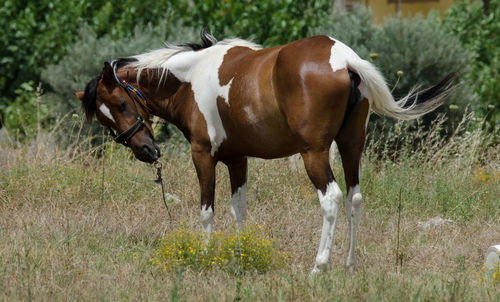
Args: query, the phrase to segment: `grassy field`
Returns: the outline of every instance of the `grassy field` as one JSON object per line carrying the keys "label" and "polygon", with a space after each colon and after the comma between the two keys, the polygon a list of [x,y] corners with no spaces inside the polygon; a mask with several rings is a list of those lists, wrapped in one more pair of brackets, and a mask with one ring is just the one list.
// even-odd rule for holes
{"label": "grassy field", "polygon": [[[404,147],[398,160],[389,160],[391,152],[378,146],[368,148],[362,167],[363,212],[357,248],[359,267],[355,273],[347,273],[342,266],[347,250],[347,225],[343,206],[339,214],[330,270],[317,276],[310,276],[320,236],[322,218],[316,193],[300,163],[292,167],[288,159],[269,160],[250,159],[249,164],[248,197],[248,225],[259,225],[264,233],[288,259],[282,267],[263,274],[252,272],[237,275],[218,269],[207,271],[178,270],[165,273],[150,262],[159,238],[180,226],[191,231],[199,230],[199,195],[198,183],[189,152],[173,152],[162,156],[166,191],[179,197],[181,202],[169,204],[174,220],[170,222],[160,198],[160,188],[154,182],[154,167],[135,161],[123,147],[112,144],[106,146],[105,158],[98,158],[95,153],[76,149],[60,150],[50,144],[51,139],[41,137],[31,144],[15,148],[5,145],[0,150],[0,300],[69,301],[158,301],[256,301],[366,301],[500,301],[500,282],[482,281],[481,269],[486,248],[500,242],[500,154],[495,147],[485,147],[480,132],[464,133],[444,142],[430,132],[421,137],[418,153]],[[230,185],[227,171],[221,163],[217,171],[215,231],[232,231],[235,227],[230,214]],[[332,163],[336,177],[343,188],[343,173],[337,157]],[[447,223],[426,228],[422,223],[439,216]],[[401,207],[399,254],[396,250],[399,203]],[[397,253],[403,262],[396,266]]]}

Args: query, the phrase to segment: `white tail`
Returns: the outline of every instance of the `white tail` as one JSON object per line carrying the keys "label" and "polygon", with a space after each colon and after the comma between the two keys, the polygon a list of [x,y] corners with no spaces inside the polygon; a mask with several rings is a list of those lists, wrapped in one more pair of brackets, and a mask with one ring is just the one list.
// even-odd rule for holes
{"label": "white tail", "polygon": [[393,97],[382,75],[373,64],[358,57],[352,57],[347,60],[348,68],[359,75],[361,79],[361,83],[359,87],[362,95],[368,98],[372,110],[379,114],[399,119],[408,120],[414,119],[432,111],[442,104],[445,98],[449,93],[451,89],[451,83],[454,77],[453,73],[448,75],[446,78],[436,85],[420,91],[413,89],[404,97],[397,101]]}

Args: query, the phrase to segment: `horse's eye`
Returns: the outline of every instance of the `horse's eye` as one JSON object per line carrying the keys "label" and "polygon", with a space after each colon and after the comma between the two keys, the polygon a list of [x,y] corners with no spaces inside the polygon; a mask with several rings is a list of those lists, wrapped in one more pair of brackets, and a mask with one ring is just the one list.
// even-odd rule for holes
{"label": "horse's eye", "polygon": [[126,109],[126,100],[125,102],[124,100],[120,102],[119,108],[120,112],[124,112]]}

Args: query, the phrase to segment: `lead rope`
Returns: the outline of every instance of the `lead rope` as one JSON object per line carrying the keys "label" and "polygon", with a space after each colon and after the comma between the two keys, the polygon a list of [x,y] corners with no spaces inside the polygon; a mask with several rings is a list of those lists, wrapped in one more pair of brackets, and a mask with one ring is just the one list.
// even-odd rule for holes
{"label": "lead rope", "polygon": [[157,161],[154,164],[155,169],[156,167],[157,173],[157,178],[155,181],[155,183],[157,183],[161,185],[162,196],[163,202],[167,210],[171,224],[173,221],[170,211],[166,202],[165,196],[164,187],[162,176],[162,166],[161,162]]}

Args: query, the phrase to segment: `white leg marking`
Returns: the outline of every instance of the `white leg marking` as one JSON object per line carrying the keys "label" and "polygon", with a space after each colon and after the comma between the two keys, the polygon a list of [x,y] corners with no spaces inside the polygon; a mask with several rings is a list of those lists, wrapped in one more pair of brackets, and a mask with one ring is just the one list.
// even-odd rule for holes
{"label": "white leg marking", "polygon": [[246,218],[247,207],[246,204],[246,183],[239,187],[236,191],[232,196],[232,200],[231,213],[234,219],[237,223],[237,226],[240,227]]}
{"label": "white leg marking", "polygon": [[335,227],[338,211],[339,204],[343,197],[342,192],[336,182],[334,181],[327,185],[326,193],[323,195],[319,189],[318,194],[323,216],[323,225],[320,243],[314,267],[312,272],[315,273],[325,270],[328,266],[331,252],[331,247],[334,237]]}
{"label": "white leg marking", "polygon": [[104,104],[104,103],[100,105],[99,109],[102,113],[105,116],[116,124],[116,123],[108,107]]}
{"label": "white leg marking", "polygon": [[205,210],[203,206],[202,205],[200,215],[202,226],[202,230],[207,236],[207,238],[209,238],[212,230],[214,214],[213,209],[210,207],[205,207]]}
{"label": "white leg marking", "polygon": [[356,260],[355,249],[357,229],[359,225],[361,217],[362,205],[362,197],[359,184],[354,187],[349,188],[347,197],[345,202],[347,219],[348,219],[349,231],[349,249],[345,265],[349,270],[353,270],[356,265]]}

